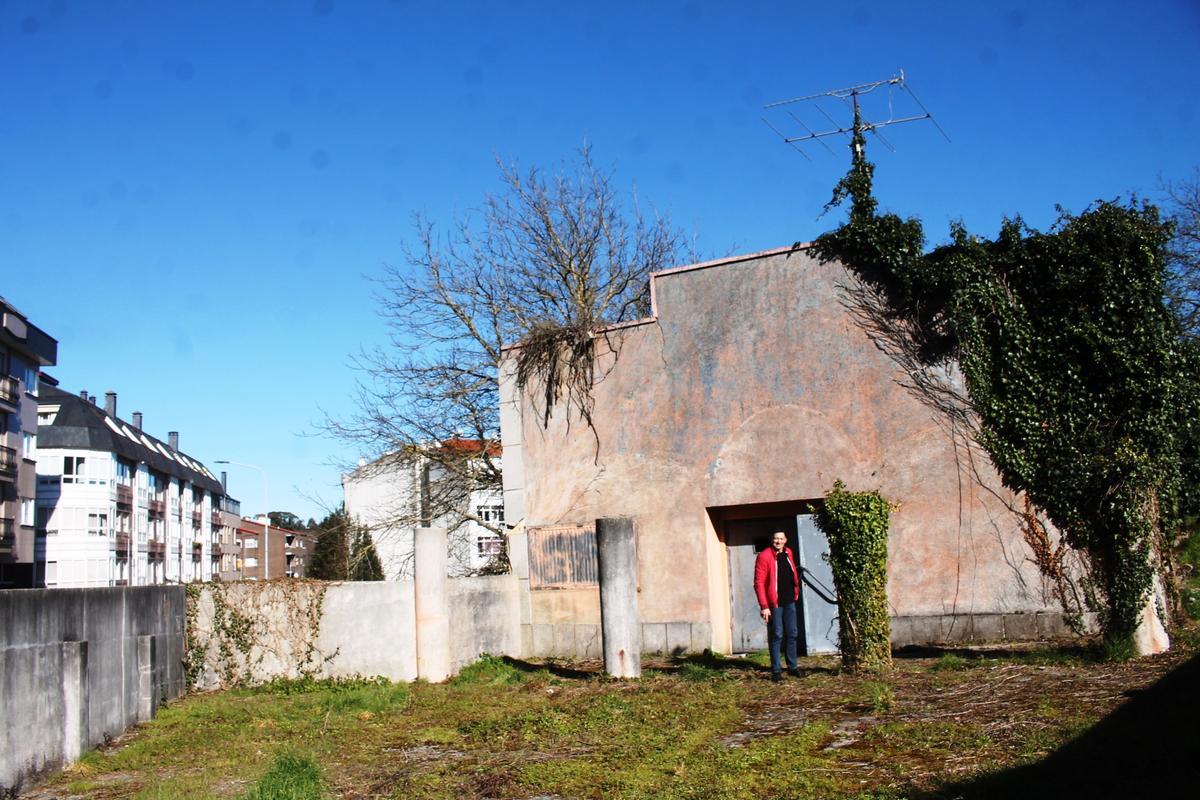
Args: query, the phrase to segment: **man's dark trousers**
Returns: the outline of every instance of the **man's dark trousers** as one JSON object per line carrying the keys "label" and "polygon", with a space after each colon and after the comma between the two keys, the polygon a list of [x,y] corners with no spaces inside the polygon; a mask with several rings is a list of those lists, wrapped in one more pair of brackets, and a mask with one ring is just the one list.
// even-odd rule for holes
{"label": "man's dark trousers", "polygon": [[778,675],[782,673],[781,654],[781,644],[785,649],[786,659],[789,670],[795,669],[797,664],[797,641],[798,635],[797,602],[783,604],[772,610],[770,619],[767,623],[772,674]]}

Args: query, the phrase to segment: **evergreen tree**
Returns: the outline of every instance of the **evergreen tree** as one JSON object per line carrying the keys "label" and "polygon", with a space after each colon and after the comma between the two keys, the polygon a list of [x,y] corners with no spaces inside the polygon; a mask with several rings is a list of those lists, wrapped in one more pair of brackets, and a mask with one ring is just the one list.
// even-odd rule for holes
{"label": "evergreen tree", "polygon": [[352,526],[343,506],[327,515],[315,528],[317,536],[313,556],[306,575],[311,578],[325,580],[347,580],[349,576],[350,555],[348,538]]}
{"label": "evergreen tree", "polygon": [[350,558],[350,580],[357,581],[380,581],[384,580],[382,565],[369,530],[364,526],[357,526],[354,535],[354,542]]}

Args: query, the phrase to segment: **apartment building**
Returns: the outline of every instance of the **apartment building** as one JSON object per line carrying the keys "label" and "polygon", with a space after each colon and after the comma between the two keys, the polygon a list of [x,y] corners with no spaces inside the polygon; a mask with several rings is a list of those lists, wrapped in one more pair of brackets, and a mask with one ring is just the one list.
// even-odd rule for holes
{"label": "apartment building", "polygon": [[[415,527],[431,524],[448,529],[448,571],[451,576],[471,575],[487,568],[504,550],[504,539],[497,531],[505,529],[503,494],[500,490],[473,488],[460,476],[451,476],[432,459],[420,456],[403,458],[386,457],[369,463],[364,461],[342,479],[345,509],[350,518],[370,531],[387,580],[397,580],[411,577]],[[472,439],[452,439],[435,446],[482,459],[483,443]],[[488,455],[497,466],[502,465],[499,446],[490,445]]]}
{"label": "apartment building", "polygon": [[106,392],[103,408],[85,391],[75,395],[43,382],[37,411],[39,450],[37,474],[36,519],[39,547],[38,560],[43,562],[45,587],[83,587],[137,585],[208,580],[220,573],[223,548],[220,542],[222,519],[218,511],[225,490],[204,465],[181,451],[178,432],[170,432],[166,442],[145,433],[142,414],[134,411],[131,422],[118,417],[116,392]]}
{"label": "apartment building", "polygon": [[249,580],[264,580],[287,577],[292,578],[305,578],[315,544],[315,536],[309,531],[297,531],[267,524],[267,518],[261,515],[253,519],[243,518],[239,520],[237,533],[242,555],[241,560],[242,577]]}
{"label": "apartment building", "polygon": [[56,364],[58,343],[29,320],[6,300],[0,296],[0,588],[31,587],[40,585],[41,576],[37,567],[37,537],[35,533],[38,377],[40,368]]}
{"label": "apartment building", "polygon": [[243,576],[242,571],[242,552],[238,532],[241,519],[240,502],[227,494],[227,477],[224,470],[221,474],[221,484],[226,493],[216,498],[217,503],[213,510],[214,540],[213,545],[214,579],[224,581],[240,580]]}

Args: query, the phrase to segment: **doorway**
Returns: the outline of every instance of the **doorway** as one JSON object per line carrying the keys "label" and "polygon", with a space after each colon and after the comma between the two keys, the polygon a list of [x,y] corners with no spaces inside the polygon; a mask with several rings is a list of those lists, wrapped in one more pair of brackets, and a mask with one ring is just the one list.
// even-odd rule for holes
{"label": "doorway", "polygon": [[824,534],[818,529],[809,502],[798,502],[757,507],[736,507],[718,510],[728,557],[731,612],[731,640],[734,653],[767,649],[766,627],[762,622],[753,584],[755,559],[762,550],[769,548],[772,534],[779,529],[787,534],[801,580],[800,602],[798,610],[800,634],[798,648],[807,655],[837,652],[838,621],[836,595],[834,591],[831,568],[824,556],[828,550]]}

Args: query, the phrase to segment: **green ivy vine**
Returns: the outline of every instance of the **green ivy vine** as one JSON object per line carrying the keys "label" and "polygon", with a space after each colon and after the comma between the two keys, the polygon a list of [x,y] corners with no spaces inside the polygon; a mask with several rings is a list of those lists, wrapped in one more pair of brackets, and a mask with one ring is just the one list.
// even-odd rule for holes
{"label": "green ivy vine", "polygon": [[995,240],[970,234],[962,224],[953,224],[949,243],[927,252],[921,221],[878,212],[862,128],[856,123],[852,168],[837,186],[828,208],[850,200],[848,220],[814,244],[819,259],[841,261],[880,297],[879,317],[894,324],[887,332],[926,366],[956,362],[964,378],[970,410],[978,421],[977,437],[1008,489],[1028,496],[1074,547],[1086,553],[1102,596],[1101,627],[1111,655],[1131,654],[1133,637],[1159,567],[1184,511],[1196,507],[1195,462],[1200,430],[1197,347],[1181,337],[1178,323],[1163,301],[1165,273],[1164,248],[1172,231],[1150,204],[1100,202],[1076,217],[1062,210],[1050,232],[1034,231],[1018,218],[1005,220]]}
{"label": "green ivy vine", "polygon": [[837,480],[816,512],[817,525],[827,537],[829,548],[828,557],[838,598],[839,622],[839,645],[843,666],[852,671],[860,670],[883,671],[891,668],[890,626],[886,591],[887,579],[887,551],[891,506],[877,491],[849,492],[841,480]]}
{"label": "green ivy vine", "polygon": [[[324,666],[338,655],[338,650],[326,656],[318,647],[328,583],[315,581],[287,580],[283,581],[193,584],[186,586],[185,641],[184,672],[189,690],[200,688],[207,673],[215,675],[223,687],[246,686],[274,677],[259,674],[269,651],[286,664],[283,677],[310,677],[318,675]],[[201,627],[201,605],[206,597],[211,604],[211,613]],[[283,613],[268,613],[269,606]]]}

